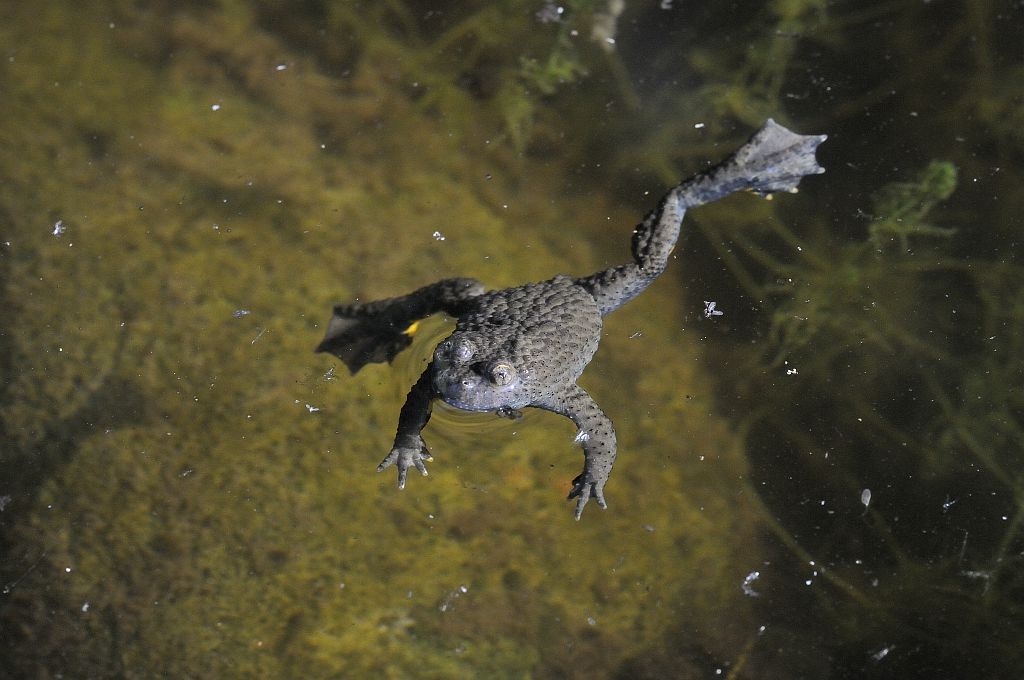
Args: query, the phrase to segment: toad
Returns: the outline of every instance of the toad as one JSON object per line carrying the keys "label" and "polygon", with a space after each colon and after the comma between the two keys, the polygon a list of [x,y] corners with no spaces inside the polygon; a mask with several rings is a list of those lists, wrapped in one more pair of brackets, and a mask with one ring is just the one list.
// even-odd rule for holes
{"label": "toad", "polygon": [[459,409],[516,418],[524,407],[544,409],[569,418],[576,425],[584,456],[583,470],[573,481],[567,499],[576,499],[574,514],[578,521],[590,498],[606,509],[604,490],[617,455],[616,434],[610,419],[577,381],[597,350],[604,317],[641,293],[663,272],[677,240],[686,210],[710,203],[738,191],[749,191],[764,197],[780,191],[795,192],[802,176],[824,172],[815,160],[815,151],[826,135],[797,135],[770,119],[730,157],[671,188],[632,233],[632,262],[582,277],[559,275],[547,281],[492,291],[470,277],[445,279],[403,296],[379,301],[335,306],[324,338],[315,351],[331,353],[343,361],[353,374],[371,362],[389,362],[412,341],[408,329],[419,320],[442,310],[456,319],[456,329],[435,348],[432,359],[411,390],[400,413],[394,445],[376,470],[397,467],[399,489],[404,488],[410,468],[427,475],[425,463],[432,460],[422,435],[436,398]]}

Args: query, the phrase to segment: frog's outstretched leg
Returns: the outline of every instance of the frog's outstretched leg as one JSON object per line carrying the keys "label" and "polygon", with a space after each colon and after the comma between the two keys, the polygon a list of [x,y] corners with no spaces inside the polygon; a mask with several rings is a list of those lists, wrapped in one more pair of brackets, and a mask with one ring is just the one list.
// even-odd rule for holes
{"label": "frog's outstretched leg", "polygon": [[766,196],[779,191],[795,192],[802,176],[824,172],[815,159],[815,148],[826,139],[826,135],[798,135],[769,119],[753,137],[732,155],[717,165],[686,180],[669,191],[634,231],[632,241],[633,262],[575,280],[593,294],[604,316],[642,292],[665,268],[670,254],[677,240],[686,210],[712,202],[737,191],[746,190]]}
{"label": "frog's outstretched leg", "polygon": [[390,363],[397,354],[411,343],[411,334],[407,332],[415,322],[439,311],[458,316],[465,302],[483,293],[484,286],[474,279],[459,278],[443,280],[420,289],[408,295],[364,304],[359,303],[335,306],[325,336],[315,351],[331,353],[343,361],[354,374],[369,362]]}
{"label": "frog's outstretched leg", "polygon": [[391,451],[379,465],[376,470],[380,472],[395,464],[398,470],[398,489],[404,489],[408,470],[414,466],[424,477],[428,474],[424,463],[432,460],[421,434],[430,417],[432,400],[436,397],[432,381],[433,365],[431,362],[410,391],[400,413],[398,429]]}
{"label": "frog's outstretched leg", "polygon": [[579,427],[577,439],[583,446],[585,458],[583,471],[574,480],[568,499],[578,498],[574,518],[579,521],[584,508],[592,497],[602,509],[607,507],[603,491],[615,461],[617,450],[616,434],[610,420],[588,393],[576,384],[570,384],[563,392],[555,396],[552,402],[534,405],[570,418]]}

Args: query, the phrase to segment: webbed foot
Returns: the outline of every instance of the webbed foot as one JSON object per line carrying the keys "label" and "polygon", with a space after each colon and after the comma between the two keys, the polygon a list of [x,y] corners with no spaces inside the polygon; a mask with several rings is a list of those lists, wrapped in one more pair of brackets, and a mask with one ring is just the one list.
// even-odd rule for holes
{"label": "webbed foot", "polygon": [[398,470],[398,489],[404,489],[409,468],[415,467],[424,477],[428,475],[425,463],[433,460],[426,448],[425,442],[419,437],[415,437],[415,440],[408,442],[408,445],[396,445],[378,466],[376,471],[381,472],[394,465]]}
{"label": "webbed foot", "polygon": [[585,469],[582,473],[573,480],[573,487],[567,497],[568,500],[578,498],[574,513],[575,520],[580,520],[584,508],[592,497],[602,509],[607,509],[607,504],[603,495],[603,490],[607,477],[603,479],[597,479]]}
{"label": "webbed foot", "polygon": [[390,363],[397,354],[410,345],[412,339],[408,324],[396,325],[397,320],[387,315],[373,316],[365,316],[349,308],[340,306],[335,308],[324,338],[316,348],[315,352],[329,352],[342,360],[353,375],[368,363]]}
{"label": "webbed foot", "polygon": [[818,146],[827,139],[827,135],[801,135],[793,132],[769,118],[753,137],[722,164],[715,176],[716,180],[728,184],[731,178],[736,177],[751,191],[765,197],[776,192],[796,192],[799,181],[804,176],[823,173],[824,169],[816,162],[815,153]]}

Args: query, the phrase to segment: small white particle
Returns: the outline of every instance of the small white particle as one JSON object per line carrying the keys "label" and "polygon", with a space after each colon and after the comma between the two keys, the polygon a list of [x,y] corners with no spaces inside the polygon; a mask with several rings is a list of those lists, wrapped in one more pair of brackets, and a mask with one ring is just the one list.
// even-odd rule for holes
{"label": "small white particle", "polygon": [[700,129],[704,128],[706,124],[702,122],[700,123],[693,124],[695,129]]}
{"label": "small white particle", "polygon": [[752,597],[759,597],[760,595],[752,586],[753,582],[757,580],[760,576],[760,571],[751,571],[743,580],[741,587],[745,595]]}
{"label": "small white particle", "polygon": [[61,236],[66,232],[66,227],[62,220],[58,220],[55,224],[53,228],[52,235],[59,238]]}
{"label": "small white particle", "polygon": [[446,237],[439,231],[434,231],[432,235],[434,239],[438,241],[442,241],[446,240]]}
{"label": "small white particle", "polygon": [[214,111],[218,111],[221,109],[221,105],[219,104],[215,104],[211,105],[211,110]]}

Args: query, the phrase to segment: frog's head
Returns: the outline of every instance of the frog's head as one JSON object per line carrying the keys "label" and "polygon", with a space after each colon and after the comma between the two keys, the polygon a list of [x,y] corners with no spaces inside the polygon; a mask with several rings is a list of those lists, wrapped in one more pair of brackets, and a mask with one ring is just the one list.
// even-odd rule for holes
{"label": "frog's head", "polygon": [[475,411],[495,411],[502,408],[519,408],[528,404],[527,389],[524,385],[524,371],[517,367],[506,348],[488,343],[478,334],[467,332],[455,332],[436,347],[433,360],[433,382],[435,390],[444,402],[461,409]]}

